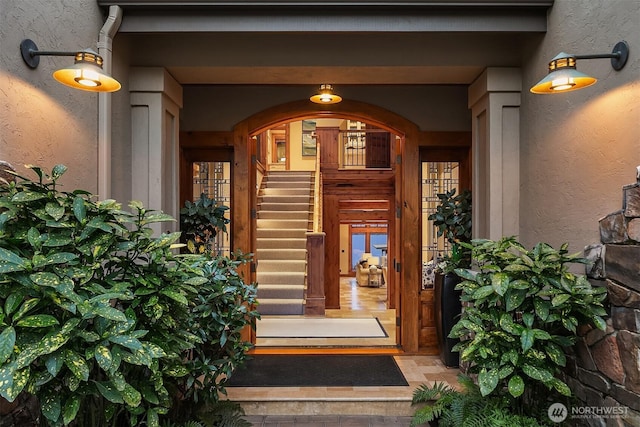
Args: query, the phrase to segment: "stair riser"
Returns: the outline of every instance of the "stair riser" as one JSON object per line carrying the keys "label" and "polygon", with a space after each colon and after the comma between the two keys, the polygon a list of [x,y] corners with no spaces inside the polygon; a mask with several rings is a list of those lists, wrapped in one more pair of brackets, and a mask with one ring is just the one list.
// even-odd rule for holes
{"label": "stair riser", "polygon": [[257,271],[256,280],[259,286],[264,285],[304,285],[305,281],[305,274],[301,272],[297,273],[283,272],[265,272],[262,271],[258,272]]}
{"label": "stair riser", "polygon": [[281,202],[279,203],[265,202],[260,204],[259,208],[260,210],[277,211],[298,211],[309,210],[309,203],[293,203]]}
{"label": "stair riser", "polygon": [[274,203],[275,204],[293,204],[306,205],[306,210],[309,210],[310,197],[307,195],[296,195],[292,196],[282,195],[267,195],[259,197],[258,204],[261,207],[266,204]]}
{"label": "stair riser", "polygon": [[295,288],[291,287],[285,289],[276,287],[264,286],[259,284],[258,286],[257,297],[258,301],[266,299],[295,299],[302,300],[304,297],[304,286],[299,286]]}
{"label": "stair riser", "polygon": [[407,400],[395,400],[391,401],[377,400],[363,400],[339,401],[317,400],[293,400],[289,399],[277,401],[245,401],[233,400],[241,405],[247,416],[269,415],[273,416],[282,415],[290,416],[295,415],[305,416],[316,415],[330,416],[335,415],[363,415],[391,417],[395,416],[400,417],[413,416],[417,408]]}
{"label": "stair riser", "polygon": [[303,211],[259,211],[258,215],[259,219],[287,219],[308,220],[310,215],[309,212]]}
{"label": "stair riser", "polygon": [[306,260],[306,249],[264,249],[260,248],[256,250],[256,258],[259,260]]}
{"label": "stair riser", "polygon": [[266,219],[257,219],[257,228],[259,229],[263,228],[270,229],[292,229],[307,230],[308,226],[308,221],[302,220],[288,220]]}
{"label": "stair riser", "polygon": [[298,182],[278,181],[274,181],[272,182],[268,182],[268,188],[281,188],[288,189],[286,188],[297,189],[303,188],[310,189],[311,184],[309,183],[311,182]]}
{"label": "stair riser", "polygon": [[299,299],[285,300],[272,300],[265,300],[258,305],[257,310],[261,315],[300,315],[304,314],[304,300]]}
{"label": "stair riser", "polygon": [[278,229],[263,227],[258,227],[257,232],[257,238],[303,238],[306,239],[307,228],[289,229]]}
{"label": "stair riser", "polygon": [[264,188],[262,194],[266,196],[310,196],[310,188]]}
{"label": "stair riser", "polygon": [[297,171],[293,172],[287,171],[286,172],[283,171],[271,172],[264,178],[266,179],[295,179],[311,181],[311,172],[303,172]]}
{"label": "stair riser", "polygon": [[286,239],[274,238],[270,239],[266,238],[257,238],[257,247],[261,249],[306,249],[306,239]]}
{"label": "stair riser", "polygon": [[306,269],[306,262],[304,261],[261,260],[258,261],[257,272],[281,272],[283,271],[305,273]]}

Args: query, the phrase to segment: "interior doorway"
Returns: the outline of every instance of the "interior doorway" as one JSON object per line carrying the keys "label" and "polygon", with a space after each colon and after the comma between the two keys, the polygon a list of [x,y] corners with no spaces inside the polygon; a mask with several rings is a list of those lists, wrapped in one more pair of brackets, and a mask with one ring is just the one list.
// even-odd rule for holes
{"label": "interior doorway", "polygon": [[[372,222],[368,223],[354,223],[346,224],[349,235],[349,244],[350,248],[347,255],[348,263],[348,270],[342,275],[355,276],[358,271],[358,265],[362,266],[363,261],[370,265],[376,265],[383,267],[387,267],[388,237],[388,226],[387,222]],[[343,261],[341,258],[341,272],[343,272]],[[364,286],[364,283],[358,283]]]}
{"label": "interior doorway", "polygon": [[[329,302],[326,307],[325,316],[331,318],[376,317],[385,331],[385,339],[369,341],[367,345],[397,346],[396,321],[397,296],[395,274],[389,274],[387,262],[388,252],[393,253],[394,245],[390,238],[395,234],[395,224],[393,212],[396,167],[390,163],[400,137],[376,125],[347,118],[308,117],[304,119],[277,123],[252,135],[255,147],[256,211],[255,218],[256,224],[273,213],[262,211],[261,206],[273,205],[275,189],[269,188],[269,176],[282,171],[293,174],[308,173],[322,176],[321,199],[323,228],[339,230],[335,240],[340,244],[325,246],[325,270],[335,274],[325,275]],[[260,263],[262,226],[258,226],[255,233],[258,237],[256,243],[258,287],[266,275],[260,272]],[[338,340],[341,346],[363,345],[360,338]],[[284,344],[276,339],[261,340],[259,331],[255,344],[270,345]],[[286,160],[281,158],[278,151],[287,146]],[[359,263],[364,255],[369,262],[365,267]],[[312,345],[313,341],[306,341],[306,345]],[[265,203],[267,193],[270,201]],[[337,210],[328,206],[336,205]]]}

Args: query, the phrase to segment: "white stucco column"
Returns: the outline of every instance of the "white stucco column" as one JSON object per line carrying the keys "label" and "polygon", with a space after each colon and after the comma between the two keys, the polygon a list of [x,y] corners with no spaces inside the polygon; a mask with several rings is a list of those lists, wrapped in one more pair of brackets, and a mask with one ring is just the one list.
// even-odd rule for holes
{"label": "white stucco column", "polygon": [[[179,150],[178,146],[179,130],[179,111],[182,106],[182,86],[163,68],[157,67],[141,68],[131,68],[129,85],[130,89],[132,146],[132,200],[141,200],[147,209],[160,210],[178,219],[179,211]],[[177,223],[163,223],[153,226],[156,233],[178,230]]]}
{"label": "white stucco column", "polygon": [[520,170],[519,163],[521,80],[521,71],[517,68],[487,68],[469,88],[469,101],[468,105],[472,112],[473,211],[473,238],[499,239],[503,236],[517,235],[519,231]]}

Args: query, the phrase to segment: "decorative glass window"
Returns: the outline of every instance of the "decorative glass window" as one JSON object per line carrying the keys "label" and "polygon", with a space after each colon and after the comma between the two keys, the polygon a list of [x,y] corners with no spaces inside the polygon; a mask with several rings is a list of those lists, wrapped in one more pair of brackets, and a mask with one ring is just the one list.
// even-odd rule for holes
{"label": "decorative glass window", "polygon": [[432,221],[427,218],[435,212],[439,202],[437,195],[459,187],[459,162],[422,162],[421,176],[422,234],[422,289],[432,288],[434,284],[434,273],[436,264],[449,250],[449,242],[443,237],[438,237],[437,230]]}
{"label": "decorative glass window", "polygon": [[[229,209],[225,211],[225,218],[231,219],[231,162],[226,161],[214,162],[193,162],[193,195],[194,199],[198,199],[203,193],[208,197],[216,201],[218,205],[227,206]],[[231,231],[229,226],[226,233],[218,233],[215,238],[211,249],[215,252],[225,256],[230,256],[231,248]]]}

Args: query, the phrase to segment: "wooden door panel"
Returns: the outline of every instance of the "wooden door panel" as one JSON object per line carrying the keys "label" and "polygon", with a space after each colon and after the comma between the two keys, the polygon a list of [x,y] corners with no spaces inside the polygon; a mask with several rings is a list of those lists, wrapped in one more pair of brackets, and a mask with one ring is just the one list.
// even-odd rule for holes
{"label": "wooden door panel", "polygon": [[[419,347],[421,351],[430,352],[434,349],[438,352],[438,340],[437,336],[435,302],[433,289],[420,289],[419,332]],[[439,147],[428,148],[423,148],[420,152],[420,162],[458,162],[460,170],[459,175],[459,185],[461,189],[465,189],[470,188],[471,181],[470,162],[470,149],[466,147],[447,148]]]}
{"label": "wooden door panel", "polygon": [[390,168],[390,146],[391,134],[388,132],[368,132],[366,135],[366,168]]}
{"label": "wooden door panel", "polygon": [[436,326],[434,293],[432,289],[428,291],[422,291],[420,294],[420,317],[419,322],[420,326],[419,333],[419,345],[421,352],[433,354],[436,354],[438,350],[438,344]]}

